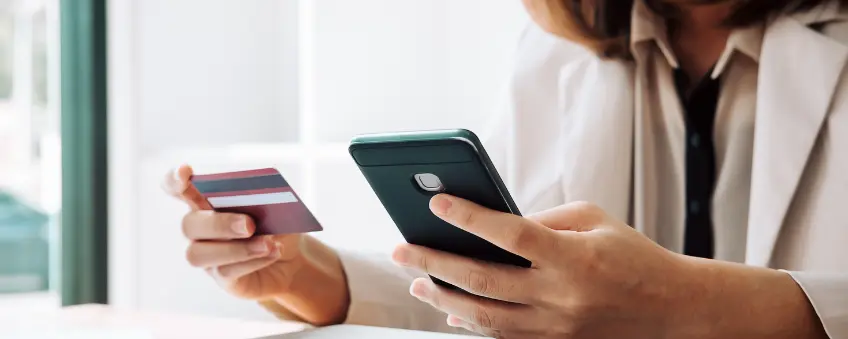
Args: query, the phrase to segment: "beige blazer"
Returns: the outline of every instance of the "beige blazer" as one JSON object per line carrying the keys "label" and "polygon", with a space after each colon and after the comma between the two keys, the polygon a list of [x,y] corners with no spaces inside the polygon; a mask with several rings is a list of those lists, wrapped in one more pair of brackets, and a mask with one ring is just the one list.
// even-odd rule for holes
{"label": "beige blazer", "polygon": [[[764,37],[759,69],[752,182],[745,264],[788,270],[809,297],[831,338],[848,338],[848,74],[848,15],[832,6],[802,14],[781,17],[768,24]],[[633,81],[633,65],[624,62],[602,61],[577,46],[531,27],[522,38],[506,112],[501,116],[487,146],[523,212],[529,213],[577,200],[592,201],[620,219],[629,221],[649,237],[656,238],[662,229],[643,222],[651,219],[652,202],[634,199],[645,180],[657,180],[650,176],[633,177],[634,141],[634,126],[640,122],[634,94],[641,90]],[[408,295],[410,280],[420,275],[392,266],[387,255],[341,254],[353,298],[348,323],[442,331],[457,331],[445,325],[445,316]]]}

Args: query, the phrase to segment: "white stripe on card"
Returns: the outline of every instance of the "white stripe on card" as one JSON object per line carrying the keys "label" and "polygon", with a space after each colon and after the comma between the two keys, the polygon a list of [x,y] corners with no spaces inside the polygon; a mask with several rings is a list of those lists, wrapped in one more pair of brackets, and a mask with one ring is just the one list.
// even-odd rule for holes
{"label": "white stripe on card", "polygon": [[208,202],[215,208],[240,207],[275,204],[290,203],[298,201],[297,197],[291,192],[279,192],[277,193],[271,193],[233,196],[213,197],[208,198]]}

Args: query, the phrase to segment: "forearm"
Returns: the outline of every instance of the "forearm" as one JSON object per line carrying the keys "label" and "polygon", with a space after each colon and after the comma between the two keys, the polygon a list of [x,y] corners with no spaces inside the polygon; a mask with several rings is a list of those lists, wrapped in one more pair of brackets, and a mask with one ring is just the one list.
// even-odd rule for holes
{"label": "forearm", "polygon": [[686,257],[685,261],[693,279],[687,282],[691,287],[682,303],[677,306],[679,319],[675,319],[676,323],[682,325],[672,337],[681,338],[717,338],[820,339],[828,339],[819,320],[805,294],[790,275],[779,271],[713,260]]}
{"label": "forearm", "polygon": [[315,325],[329,325],[341,323],[345,320],[350,300],[345,274],[340,259],[333,249],[312,237],[303,237],[301,242],[302,250],[299,264],[303,265],[297,272],[293,280],[289,293],[278,297],[274,300],[295,315],[308,322]]}

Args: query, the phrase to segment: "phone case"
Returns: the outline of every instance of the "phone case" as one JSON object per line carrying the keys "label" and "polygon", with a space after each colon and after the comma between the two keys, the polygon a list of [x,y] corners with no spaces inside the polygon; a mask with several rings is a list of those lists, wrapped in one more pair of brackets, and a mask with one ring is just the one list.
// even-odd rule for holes
{"label": "phone case", "polygon": [[[428,207],[430,198],[439,192],[430,192],[421,188],[415,180],[415,175],[425,173],[436,174],[443,185],[443,192],[472,201],[488,208],[509,213],[521,215],[475,134],[467,130],[448,130],[442,131],[411,132],[367,135],[354,138],[349,148],[350,153],[381,202],[407,242],[476,259],[530,268],[530,261],[504,250],[483,239],[447,223],[432,214]],[[444,282],[433,279],[437,283],[448,287]]]}

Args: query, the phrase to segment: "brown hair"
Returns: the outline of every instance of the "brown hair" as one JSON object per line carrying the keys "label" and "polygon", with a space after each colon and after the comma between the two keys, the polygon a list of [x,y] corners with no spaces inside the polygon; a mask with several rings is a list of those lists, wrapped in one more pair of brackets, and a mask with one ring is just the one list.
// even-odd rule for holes
{"label": "brown hair", "polygon": [[[540,26],[551,33],[584,45],[604,57],[613,58],[630,58],[629,45],[631,18],[634,0],[524,0],[525,5],[533,18]],[[741,27],[760,22],[776,15],[797,12],[809,9],[828,3],[833,0],[643,0],[649,8],[664,18],[673,20],[677,13],[677,5],[684,3],[695,4],[711,4],[731,1],[736,2],[734,10],[723,24],[729,27]],[[848,5],[848,0],[836,0],[843,6]]]}

